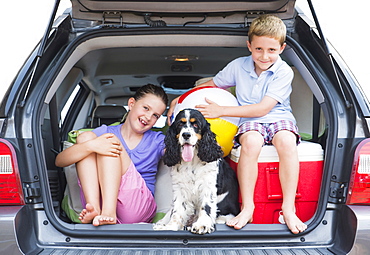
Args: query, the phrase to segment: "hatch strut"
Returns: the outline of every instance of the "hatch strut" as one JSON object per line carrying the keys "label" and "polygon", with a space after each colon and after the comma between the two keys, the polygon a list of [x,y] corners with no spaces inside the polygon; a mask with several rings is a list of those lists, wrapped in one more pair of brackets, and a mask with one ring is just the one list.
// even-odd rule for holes
{"label": "hatch strut", "polygon": [[30,79],[28,83],[27,88],[22,101],[21,102],[19,106],[24,108],[26,98],[27,98],[29,91],[31,85],[37,68],[39,62],[44,52],[46,44],[48,38],[57,12],[60,2],[60,0],[55,0],[55,2],[52,14],[49,20],[49,22],[46,30],[43,36],[39,46],[36,58],[36,61],[34,66],[32,72]]}
{"label": "hatch strut", "polygon": [[322,40],[323,46],[326,53],[330,60],[332,68],[339,86],[343,97],[344,98],[347,109],[352,107],[352,105],[347,98],[343,89],[343,87],[338,75],[338,73],[334,63],[334,59],[332,54],[328,47],[326,39],[319,24],[318,19],[311,0],[307,0],[308,3],[317,29]]}

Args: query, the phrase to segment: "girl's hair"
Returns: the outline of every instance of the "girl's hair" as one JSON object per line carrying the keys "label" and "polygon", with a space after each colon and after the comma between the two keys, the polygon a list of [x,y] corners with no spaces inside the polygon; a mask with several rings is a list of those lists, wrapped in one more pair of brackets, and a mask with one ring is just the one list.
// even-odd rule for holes
{"label": "girl's hair", "polygon": [[151,94],[156,96],[160,98],[165,105],[167,106],[168,102],[168,98],[166,93],[165,92],[162,87],[151,84],[148,84],[143,86],[138,89],[133,97],[137,101],[139,100],[148,94]]}
{"label": "girl's hair", "polygon": [[[155,95],[156,96],[161,99],[163,103],[167,106],[168,102],[168,97],[162,87],[151,84],[148,84],[143,86],[138,89],[133,97],[135,100],[136,101],[137,101],[149,94]],[[123,117],[120,123],[126,122],[125,121],[129,112],[127,112]]]}
{"label": "girl's hair", "polygon": [[279,17],[272,15],[261,15],[261,16],[253,20],[249,29],[248,34],[248,38],[249,42],[251,42],[253,38],[253,36],[264,36],[268,37],[273,38],[279,41],[280,45],[283,45],[285,41],[286,37],[286,27],[284,23]]}

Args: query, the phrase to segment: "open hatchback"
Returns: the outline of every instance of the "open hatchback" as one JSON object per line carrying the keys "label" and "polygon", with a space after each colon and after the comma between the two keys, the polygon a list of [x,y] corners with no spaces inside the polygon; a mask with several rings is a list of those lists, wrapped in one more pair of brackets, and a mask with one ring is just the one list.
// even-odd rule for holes
{"label": "open hatchback", "polygon": [[[128,1],[72,0],[72,7],[55,19],[58,0],[44,37],[25,63],[5,96],[0,108],[1,147],[0,192],[0,220],[0,226],[6,245],[7,254],[133,254],[346,254],[353,250],[369,254],[370,248],[365,239],[369,234],[370,198],[369,106],[356,81],[332,47],[326,41],[313,10],[314,23],[295,7],[295,0],[257,1]],[[55,156],[70,142],[74,142],[79,130],[119,121],[127,109],[127,102],[139,87],[149,83],[162,86],[171,100],[192,88],[197,80],[213,76],[234,58],[251,55],[246,46],[248,29],[252,20],[262,14],[274,14],[281,18],[287,27],[287,46],[281,56],[292,68],[295,76],[292,84],[291,105],[303,141],[299,146],[300,178],[296,199],[297,214],[308,224],[307,230],[297,235],[292,234],[280,220],[281,192],[278,174],[278,158],[273,146],[265,146],[259,159],[259,178],[256,188],[254,221],[239,231],[218,223],[213,234],[198,235],[185,231],[153,231],[153,224],[121,224],[95,227],[89,224],[78,224],[78,212],[82,209],[74,166],[59,168],[55,166]],[[155,197],[158,206],[157,217],[168,211],[171,205],[171,185],[168,168],[161,163],[158,170]],[[231,166],[237,167],[239,152],[234,150],[226,157]],[[166,116],[162,116],[155,126],[155,130],[166,132]]]}

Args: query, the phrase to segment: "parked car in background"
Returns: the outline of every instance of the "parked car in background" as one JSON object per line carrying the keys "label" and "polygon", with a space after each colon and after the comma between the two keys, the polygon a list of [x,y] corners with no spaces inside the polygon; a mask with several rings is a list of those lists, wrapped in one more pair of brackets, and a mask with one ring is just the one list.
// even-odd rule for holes
{"label": "parked car in background", "polygon": [[[60,17],[52,18],[44,37],[22,67],[9,88],[0,105],[0,254],[110,254],[283,254],[370,254],[370,132],[370,105],[357,82],[332,46],[326,41],[313,9],[313,22],[295,7],[295,0],[255,1],[135,1],[71,0],[72,8],[65,11]],[[123,224],[95,227],[88,224],[79,224],[75,214],[79,206],[74,196],[73,167],[61,169],[55,166],[55,158],[68,142],[73,142],[79,130],[119,121],[126,110],[127,101],[140,86],[150,83],[163,87],[171,100],[192,88],[197,80],[214,75],[233,59],[251,54],[246,46],[248,27],[253,19],[265,12],[279,16],[287,26],[287,46],[281,56],[292,68],[295,74],[291,104],[304,142],[301,151],[301,179],[297,193],[297,214],[303,215],[308,228],[305,232],[295,235],[279,222],[279,191],[270,183],[276,183],[277,165],[270,147],[260,162],[267,186],[263,186],[255,221],[239,231],[217,223],[215,233],[204,235],[196,235],[186,231],[154,231],[151,224]],[[168,195],[165,189],[168,168],[160,165],[156,195],[159,214],[168,210]],[[238,152],[234,150],[227,158],[231,165],[237,164]],[[166,132],[166,115],[162,117],[155,128]]]}

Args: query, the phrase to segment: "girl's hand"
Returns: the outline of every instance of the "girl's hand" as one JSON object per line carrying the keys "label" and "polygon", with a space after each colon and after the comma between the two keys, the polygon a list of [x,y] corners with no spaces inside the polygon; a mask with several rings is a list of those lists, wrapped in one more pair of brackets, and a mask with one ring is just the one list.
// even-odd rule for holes
{"label": "girl's hand", "polygon": [[91,142],[92,150],[98,154],[106,156],[110,156],[117,157],[120,155],[123,148],[119,140],[114,134],[110,133],[106,133],[90,141]]}
{"label": "girl's hand", "polygon": [[205,97],[205,101],[209,104],[207,105],[196,105],[195,108],[201,112],[205,118],[217,118],[222,116],[222,110],[223,108],[214,102],[206,98]]}

